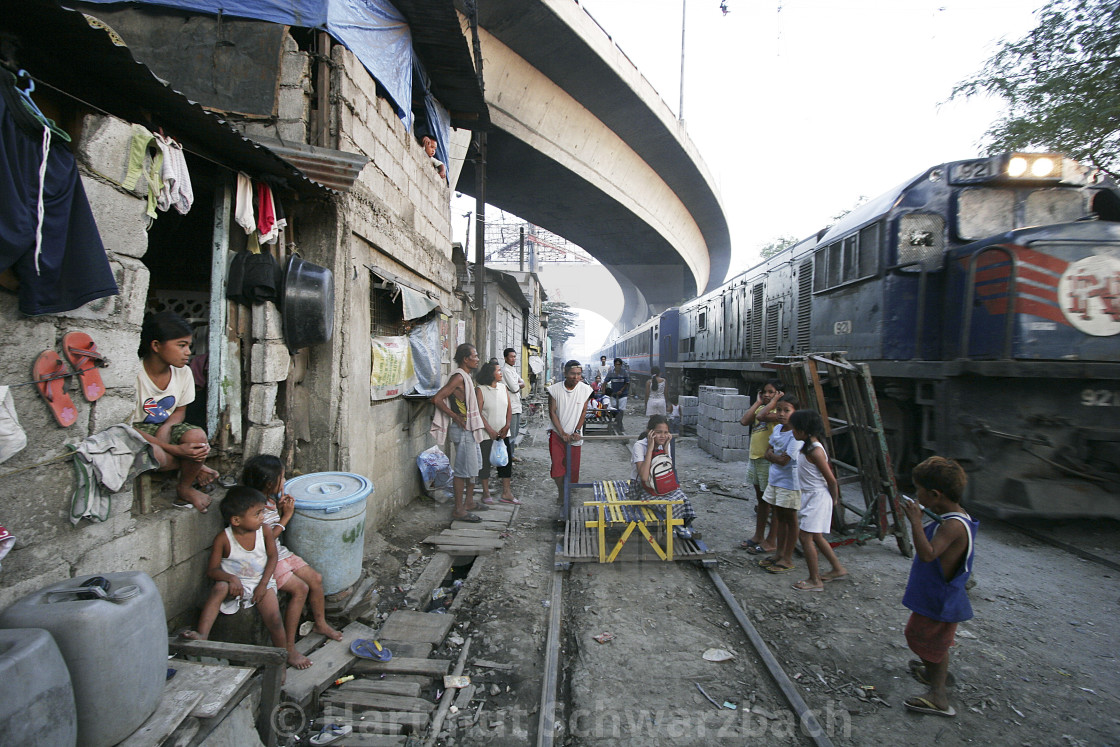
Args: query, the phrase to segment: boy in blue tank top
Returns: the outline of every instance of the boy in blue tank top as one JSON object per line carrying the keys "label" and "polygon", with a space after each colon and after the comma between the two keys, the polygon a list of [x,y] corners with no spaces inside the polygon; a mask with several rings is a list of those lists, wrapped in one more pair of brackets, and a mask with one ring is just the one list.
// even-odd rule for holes
{"label": "boy in blue tank top", "polygon": [[[904,631],[908,645],[921,659],[910,663],[911,674],[929,689],[927,693],[906,699],[904,706],[916,712],[953,717],[957,712],[949,704],[946,689],[948,675],[949,649],[954,643],[957,624],[974,617],[965,587],[973,568],[975,535],[979,524],[960,507],[967,479],[964,470],[954,461],[935,456],[927,459],[913,469],[912,478],[917,490],[917,501],[906,499],[901,504],[911,524],[915,554],[902,604],[913,611]],[[923,527],[922,506],[942,516]]]}

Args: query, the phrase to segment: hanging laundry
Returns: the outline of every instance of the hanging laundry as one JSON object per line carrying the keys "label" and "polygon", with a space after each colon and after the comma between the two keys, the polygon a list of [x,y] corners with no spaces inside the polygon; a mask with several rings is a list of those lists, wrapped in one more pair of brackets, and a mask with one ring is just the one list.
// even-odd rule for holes
{"label": "hanging laundry", "polygon": [[239,172],[237,176],[235,207],[235,222],[241,226],[247,235],[255,232],[257,228],[253,204],[254,199],[252,182],[249,176]]}
{"label": "hanging laundry", "polygon": [[278,237],[279,231],[276,225],[275,214],[271,188],[263,182],[257,182],[256,187],[258,214],[257,226],[260,237],[260,243],[274,243]]}
{"label": "hanging laundry", "polygon": [[160,465],[153,455],[151,444],[138,432],[126,424],[115,424],[76,445],[67,445],[74,453],[74,462],[77,485],[72,497],[70,516],[71,523],[76,525],[83,517],[102,522],[108,517],[111,507],[110,494],[120,491],[126,482],[143,472],[155,469]]}
{"label": "hanging laundry", "polygon": [[16,539],[7,529],[0,525],[0,560],[2,560],[11,550],[14,546]]}
{"label": "hanging laundry", "polygon": [[16,413],[10,388],[5,385],[0,387],[0,463],[6,461],[24,448],[27,443],[27,436],[20,424]]}
{"label": "hanging laundry", "polygon": [[163,154],[161,174],[162,183],[157,204],[158,209],[165,212],[173,206],[181,214],[187,214],[193,205],[194,197],[192,184],[181,144],[171,138],[160,134],[155,134],[156,143]]}
{"label": "hanging laundry", "polygon": [[19,309],[26,315],[68,312],[92,300],[118,294],[118,288],[87,199],[72,152],[44,121],[29,111],[12,75],[0,75],[0,272],[11,268],[19,282]]}
{"label": "hanging laundry", "polygon": [[133,124],[131,128],[131,135],[126,175],[121,184],[123,188],[135,192],[142,185],[146,194],[146,213],[149,227],[157,217],[156,209],[162,186],[162,179],[161,175],[164,157],[163,151],[159,148],[154,135],[141,125]]}

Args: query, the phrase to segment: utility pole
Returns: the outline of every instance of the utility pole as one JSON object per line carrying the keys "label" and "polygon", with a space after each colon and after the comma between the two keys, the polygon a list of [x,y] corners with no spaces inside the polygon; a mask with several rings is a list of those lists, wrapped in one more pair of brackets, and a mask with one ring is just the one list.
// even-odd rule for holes
{"label": "utility pole", "polygon": [[684,98],[685,76],[685,27],[687,0],[682,0],[682,31],[681,54],[680,91],[678,113],[678,121],[684,122]]}
{"label": "utility pole", "polygon": [[[476,207],[475,211],[476,227],[475,266],[475,304],[476,302],[474,345],[480,356],[485,356],[486,346],[486,315],[485,242],[485,223],[487,136],[486,131],[479,131],[474,134],[477,153],[476,168]],[[474,58],[480,91],[484,94],[483,61],[478,30],[478,15],[477,0],[471,0],[468,4],[472,37],[472,43]]]}

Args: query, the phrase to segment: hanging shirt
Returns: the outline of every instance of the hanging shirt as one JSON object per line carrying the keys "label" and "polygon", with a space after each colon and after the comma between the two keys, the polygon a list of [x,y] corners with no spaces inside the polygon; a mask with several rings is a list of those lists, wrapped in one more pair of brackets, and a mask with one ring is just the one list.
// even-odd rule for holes
{"label": "hanging shirt", "polygon": [[[0,81],[0,271],[12,269],[19,281],[19,310],[26,315],[61,313],[75,309],[93,300],[118,294],[118,288],[87,199],[73,154],[45,125],[24,109],[11,83]],[[5,72],[0,79],[9,78]]]}
{"label": "hanging shirt", "polygon": [[260,243],[274,243],[278,235],[271,188],[266,183],[258,182],[256,186],[257,204],[257,229],[260,234]]}
{"label": "hanging shirt", "polygon": [[257,228],[253,204],[253,189],[252,182],[249,176],[239,172],[237,176],[235,207],[235,222],[241,226],[247,235],[255,232]]}

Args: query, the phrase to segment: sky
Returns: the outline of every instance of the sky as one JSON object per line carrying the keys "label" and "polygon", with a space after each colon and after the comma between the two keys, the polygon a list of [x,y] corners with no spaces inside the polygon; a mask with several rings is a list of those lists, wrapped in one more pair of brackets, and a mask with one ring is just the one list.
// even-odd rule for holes
{"label": "sky", "polygon": [[[731,278],[758,261],[758,249],[782,235],[802,239],[830,223],[832,217],[940,162],[974,157],[981,152],[985,131],[1004,109],[1000,101],[983,98],[948,102],[954,84],[978,71],[1002,38],[1019,38],[1035,25],[1034,12],[1045,0],[725,0],[729,13],[721,13],[719,0],[683,0],[687,10],[683,109],[687,131],[702,156],[721,195],[732,238]],[[642,72],[675,114],[680,110],[682,0],[579,0],[582,5]],[[588,338],[600,339],[610,325],[589,315]]]}

